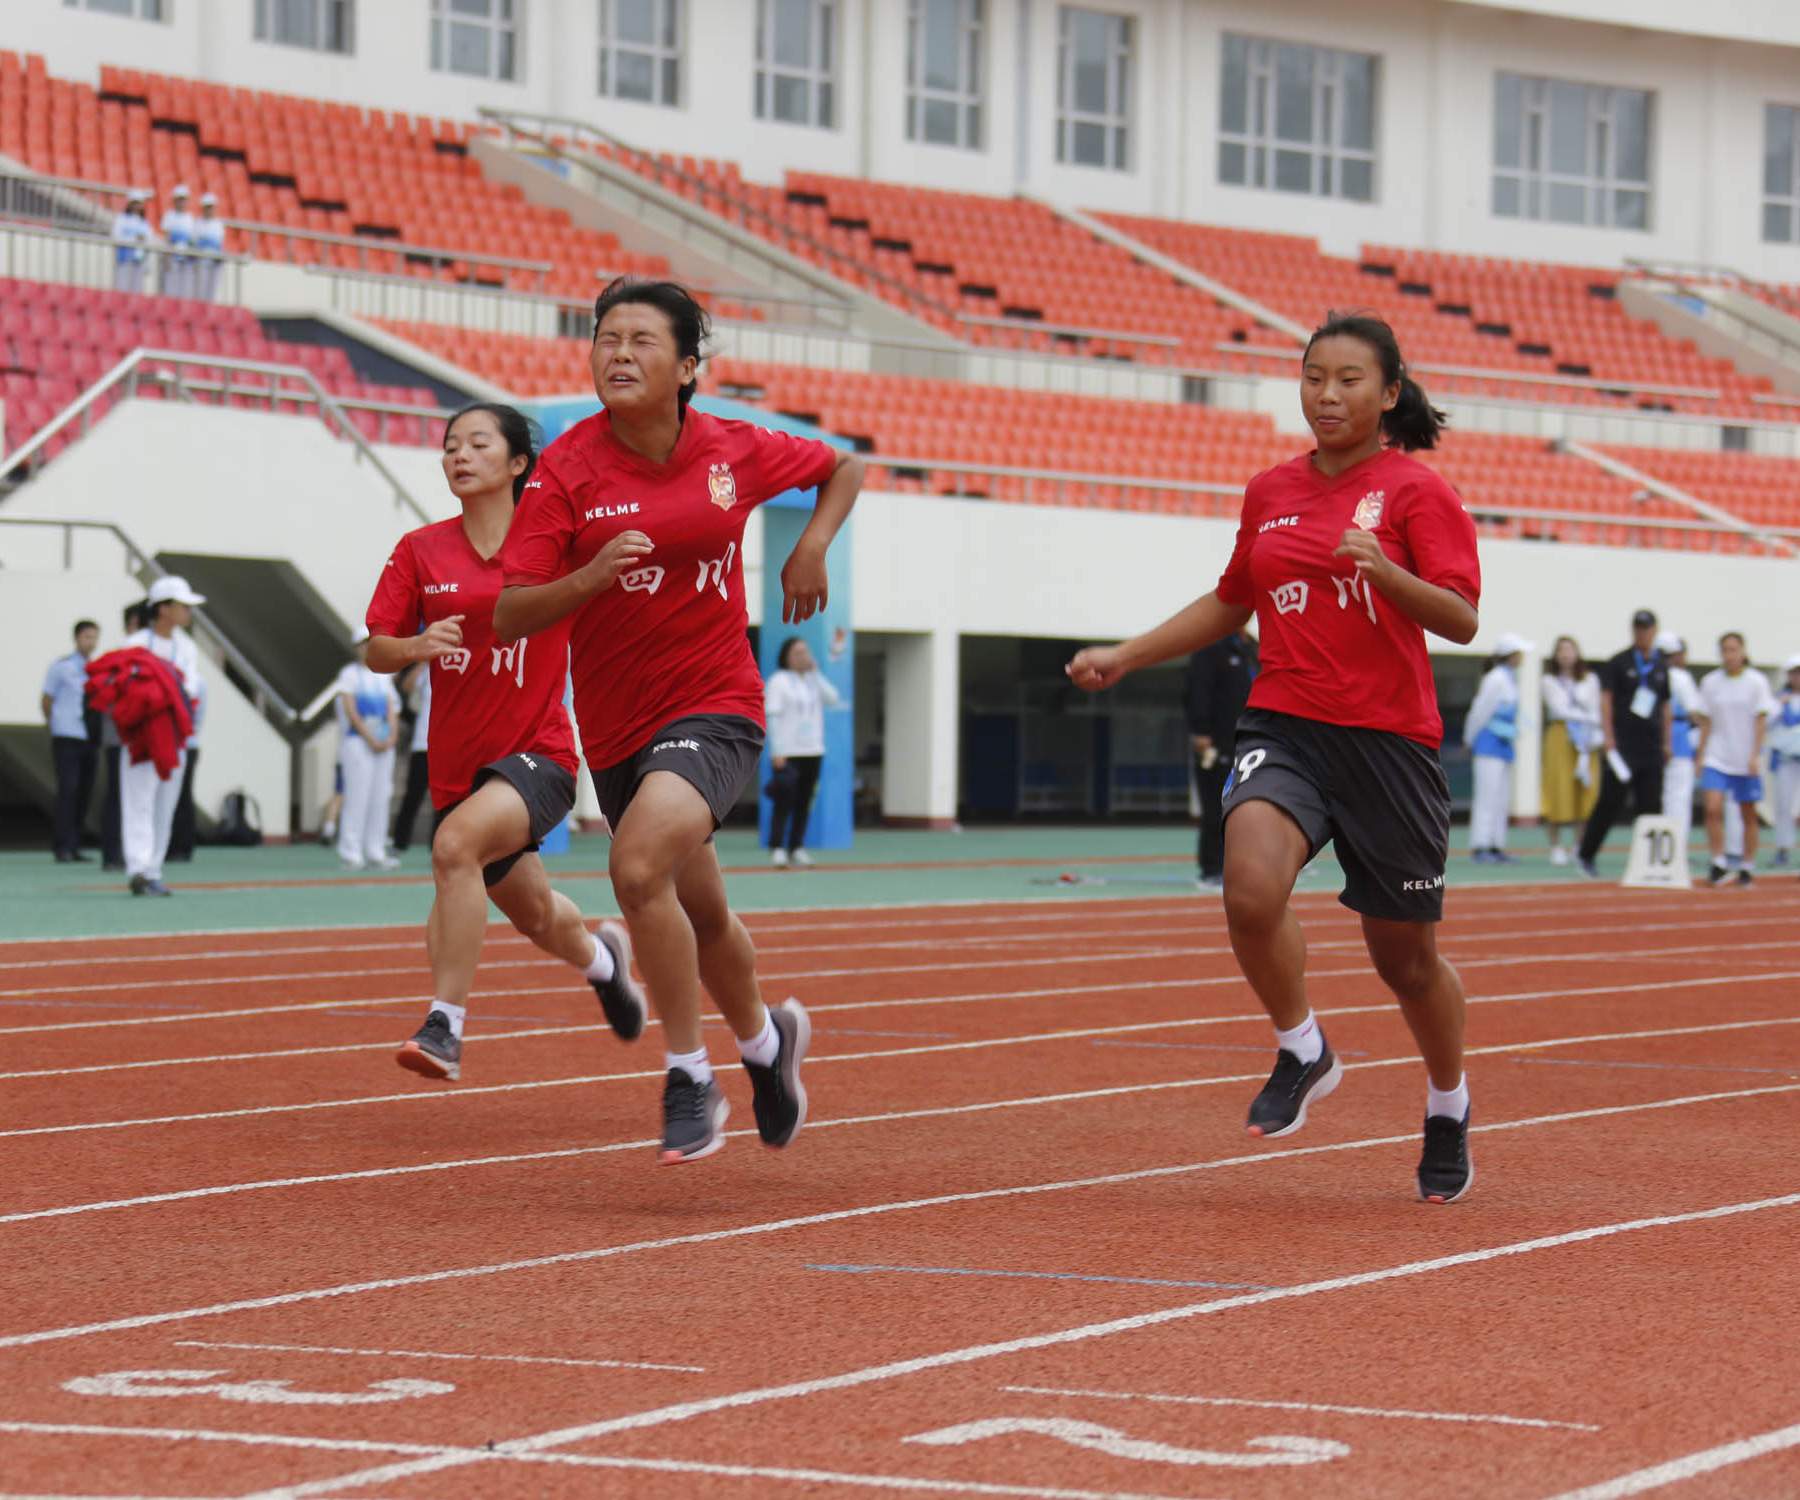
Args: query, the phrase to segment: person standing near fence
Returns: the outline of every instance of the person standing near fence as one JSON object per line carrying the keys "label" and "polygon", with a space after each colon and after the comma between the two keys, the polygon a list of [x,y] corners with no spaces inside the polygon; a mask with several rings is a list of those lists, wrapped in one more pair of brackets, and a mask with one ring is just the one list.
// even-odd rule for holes
{"label": "person standing near fence", "polygon": [[386,843],[398,729],[399,701],[390,677],[373,671],[367,663],[369,630],[359,625],[352,639],[356,660],[342,668],[336,683],[336,707],[341,735],[340,763],[344,780],[343,801],[338,820],[337,848],[340,862],[351,870],[396,868],[400,862],[387,852]]}
{"label": "person standing near fence", "polygon": [[1771,774],[1774,785],[1774,865],[1786,868],[1792,863],[1797,821],[1800,817],[1800,654],[1794,654],[1784,662],[1785,684],[1777,699],[1775,711],[1770,716],[1768,738],[1771,749]]}
{"label": "person standing near fence", "polygon": [[1541,806],[1548,833],[1550,864],[1561,867],[1571,863],[1573,852],[1561,842],[1563,831],[1587,820],[1597,801],[1601,779],[1600,754],[1603,744],[1599,679],[1583,659],[1578,643],[1568,635],[1558,636],[1542,677],[1541,692],[1545,716],[1541,778]]}
{"label": "person standing near fence", "polygon": [[216,299],[223,263],[221,258],[225,249],[226,226],[216,213],[217,198],[213,192],[205,192],[200,199],[201,216],[193,223],[193,247],[204,254],[194,257],[191,295],[202,301],[211,302]]}
{"label": "person standing near fence", "polygon": [[1464,740],[1472,752],[1474,780],[1470,824],[1470,843],[1473,860],[1479,863],[1511,863],[1513,858],[1504,851],[1509,828],[1516,740],[1520,729],[1517,672],[1532,644],[1516,634],[1504,633],[1497,642],[1464,724]]}
{"label": "person standing near fence", "polygon": [[[133,763],[124,751],[121,760],[121,822],[123,853],[133,895],[168,896],[172,893],[161,878],[171,838],[174,813],[181,789],[187,752],[184,746],[170,776],[162,777],[153,758]],[[172,666],[190,708],[203,694],[198,649],[185,627],[192,623],[192,609],[206,601],[179,575],[165,575],[152,582],[144,607],[145,625],[124,644],[144,649]]]}
{"label": "person standing near fence", "polygon": [[1673,824],[1678,857],[1685,868],[1693,817],[1698,737],[1706,717],[1695,680],[1686,667],[1686,642],[1674,632],[1664,632],[1656,638],[1656,648],[1669,664],[1670,692],[1670,758],[1665,770],[1662,813]]}
{"label": "person standing near fence", "polygon": [[1231,767],[1237,722],[1244,709],[1257,671],[1255,639],[1242,629],[1189,656],[1183,705],[1192,752],[1199,813],[1196,886],[1204,892],[1223,891],[1224,846],[1222,798]]}
{"label": "person standing near fence", "polygon": [[158,290],[165,296],[184,298],[191,297],[193,292],[192,277],[195,261],[187,252],[194,240],[194,219],[189,207],[189,193],[185,184],[178,184],[171,192],[171,204],[161,220],[161,234],[168,248],[164,257]]}
{"label": "person standing near fence", "polygon": [[111,231],[114,253],[113,285],[115,290],[139,294],[144,290],[145,274],[153,233],[145,212],[149,194],[142,191],[134,191],[128,195],[125,207],[115,217]]}
{"label": "person standing near fence", "polygon": [[773,806],[769,840],[774,868],[809,867],[814,863],[803,846],[824,756],[824,711],[842,705],[841,695],[819,669],[807,645],[800,637],[789,637],[778,651],[778,670],[769,676],[764,693],[772,774],[768,787]]}
{"label": "person standing near fence", "polygon": [[1742,862],[1737,871],[1737,885],[1752,884],[1759,830],[1757,807],[1763,796],[1761,769],[1766,731],[1776,705],[1765,676],[1750,665],[1743,635],[1731,631],[1719,638],[1722,667],[1707,674],[1700,684],[1700,696],[1706,716],[1697,751],[1710,855],[1708,883],[1717,886],[1731,873],[1726,859],[1725,801],[1737,803],[1743,820]]}
{"label": "person standing near fence", "polygon": [[55,784],[53,847],[56,863],[87,861],[79,847],[98,766],[98,745],[86,708],[87,665],[98,644],[99,628],[96,622],[82,618],[73,627],[74,650],[54,660],[47,670],[42,689],[41,706],[50,735]]}
{"label": "person standing near fence", "polygon": [[1596,858],[1610,830],[1629,806],[1635,816],[1661,815],[1664,770],[1670,756],[1672,723],[1668,666],[1656,648],[1657,618],[1651,610],[1639,609],[1632,618],[1633,644],[1613,657],[1600,670],[1601,710],[1605,754],[1600,795],[1588,820],[1578,852],[1578,866],[1587,878],[1599,878]]}

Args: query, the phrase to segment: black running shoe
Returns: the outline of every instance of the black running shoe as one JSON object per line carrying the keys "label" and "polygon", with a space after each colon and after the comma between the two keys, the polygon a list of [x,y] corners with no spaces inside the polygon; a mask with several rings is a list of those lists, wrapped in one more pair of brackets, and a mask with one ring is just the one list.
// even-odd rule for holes
{"label": "black running shoe", "polygon": [[614,970],[612,977],[604,982],[590,980],[608,1022],[619,1038],[625,1041],[636,1040],[642,1033],[648,1016],[644,992],[631,975],[632,949],[629,933],[623,925],[609,921],[601,924],[595,938],[612,954]]}
{"label": "black running shoe", "polygon": [[1717,886],[1721,884],[1728,878],[1730,871],[1725,864],[1715,861],[1709,865],[1707,880],[1709,886]]}
{"label": "black running shoe", "polygon": [[700,1159],[719,1150],[725,1142],[724,1126],[729,1114],[729,1105],[715,1081],[696,1083],[684,1069],[674,1068],[667,1075],[663,1104],[664,1130],[661,1160],[666,1166]]}
{"label": "black running shoe", "polygon": [[144,887],[143,893],[152,897],[172,897],[174,893],[159,877],[147,881]]}
{"label": "black running shoe", "polygon": [[128,887],[132,896],[142,896],[147,893],[150,883],[148,878],[140,874],[134,874],[129,877]]}
{"label": "black running shoe", "polygon": [[1749,887],[1754,884],[1754,871],[1747,866],[1738,868],[1736,879],[1736,883],[1740,888]]}
{"label": "black running shoe", "polygon": [[798,1000],[791,997],[769,1013],[780,1040],[777,1058],[767,1067],[743,1060],[753,1085],[753,1109],[762,1142],[773,1148],[787,1147],[807,1120],[807,1094],[800,1077],[800,1066],[810,1045],[810,1017]]}
{"label": "black running shoe", "polygon": [[1458,1120],[1446,1116],[1426,1115],[1424,1123],[1423,1149],[1417,1172],[1417,1184],[1421,1199],[1429,1203],[1446,1204],[1455,1201],[1466,1193],[1474,1181],[1474,1170],[1467,1142],[1469,1114]]}
{"label": "black running shoe", "polygon": [[1328,1096],[1341,1082],[1343,1067],[1327,1043],[1314,1063],[1302,1064],[1296,1055],[1284,1049],[1279,1051],[1271,1076],[1250,1107],[1246,1128],[1252,1136],[1268,1139],[1282,1137],[1298,1131],[1306,1122],[1308,1105],[1313,1100]]}
{"label": "black running shoe", "polygon": [[434,1080],[458,1080],[460,1072],[461,1039],[453,1034],[448,1017],[441,1011],[434,1009],[418,1032],[404,1044],[396,1055],[396,1061],[404,1068]]}

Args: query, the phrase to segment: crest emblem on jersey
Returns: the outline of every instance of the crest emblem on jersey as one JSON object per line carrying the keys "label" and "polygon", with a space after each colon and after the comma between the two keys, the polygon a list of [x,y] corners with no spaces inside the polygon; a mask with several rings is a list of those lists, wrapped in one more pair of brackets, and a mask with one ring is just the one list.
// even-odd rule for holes
{"label": "crest emblem on jersey", "polygon": [[708,479],[710,497],[713,503],[723,510],[728,510],[735,505],[737,497],[735,479],[728,463],[718,463],[710,467]]}
{"label": "crest emblem on jersey", "polygon": [[1367,493],[1358,503],[1353,518],[1354,523],[1358,528],[1373,531],[1380,523],[1385,501],[1385,492],[1378,490]]}

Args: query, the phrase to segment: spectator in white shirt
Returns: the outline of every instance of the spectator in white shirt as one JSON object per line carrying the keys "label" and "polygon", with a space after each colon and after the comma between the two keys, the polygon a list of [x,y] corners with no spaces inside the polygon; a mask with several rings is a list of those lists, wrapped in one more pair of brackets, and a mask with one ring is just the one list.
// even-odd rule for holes
{"label": "spectator in white shirt", "polygon": [[1504,848],[1509,826],[1516,739],[1520,729],[1517,672],[1531,643],[1511,632],[1501,634],[1465,721],[1464,740],[1472,752],[1474,780],[1470,825],[1470,841],[1473,860],[1484,863],[1512,863]]}
{"label": "spectator in white shirt", "polygon": [[[174,814],[184,777],[187,754],[186,748],[169,778],[160,779],[154,759],[133,763],[126,754],[121,756],[121,834],[130,889],[134,895],[168,896],[173,894],[161,879],[170,841]],[[192,623],[192,608],[205,602],[181,576],[165,575],[153,581],[144,607],[148,625],[127,639],[125,646],[144,648],[173,667],[191,709],[202,695],[198,649],[185,627]]]}
{"label": "spectator in white shirt", "polygon": [[1771,768],[1775,786],[1775,865],[1784,867],[1790,864],[1795,839],[1796,821],[1800,816],[1800,653],[1789,657],[1784,665],[1785,686],[1779,698],[1777,712],[1772,715],[1768,739],[1772,749]]}
{"label": "spectator in white shirt", "polygon": [[336,710],[342,739],[339,759],[344,781],[342,805],[338,820],[337,849],[341,863],[348,869],[396,868],[400,862],[387,852],[387,834],[394,775],[395,746],[399,725],[399,700],[390,676],[374,672],[367,664],[368,630],[359,625],[352,641],[357,660],[343,668],[337,680]]}
{"label": "spectator in white shirt", "polygon": [[171,192],[171,205],[161,221],[161,233],[170,248],[164,259],[159,288],[164,296],[187,298],[193,295],[193,272],[195,264],[193,257],[186,253],[193,243],[195,222],[189,207],[189,193],[185,184],[178,184]]}
{"label": "spectator in white shirt", "polygon": [[1730,873],[1725,858],[1725,803],[1728,798],[1738,805],[1743,818],[1743,863],[1736,875],[1741,887],[1752,883],[1758,835],[1757,806],[1764,794],[1760,772],[1768,723],[1777,706],[1765,676],[1750,667],[1744,639],[1738,632],[1728,632],[1719,639],[1722,667],[1706,675],[1700,685],[1700,698],[1706,718],[1698,750],[1711,864],[1708,883],[1719,885]]}
{"label": "spectator in white shirt", "polygon": [[803,847],[812,800],[818,783],[824,752],[824,710],[842,705],[842,697],[821,672],[803,639],[793,636],[782,644],[778,657],[778,670],[769,677],[764,691],[772,774],[768,789],[774,807],[769,838],[773,865],[778,868],[807,867],[814,863]]}
{"label": "spectator in white shirt", "polygon": [[1604,741],[1599,678],[1589,668],[1572,636],[1558,636],[1540,684],[1545,716],[1541,774],[1541,806],[1548,833],[1551,864],[1568,866],[1573,854],[1562,842],[1564,831],[1585,822],[1592,812],[1601,788],[1597,755]]}
{"label": "spectator in white shirt", "polygon": [[[1671,726],[1670,759],[1665,770],[1663,789],[1663,815],[1675,825],[1675,846],[1685,867],[1693,819],[1693,803],[1696,780],[1696,754],[1706,715],[1697,684],[1686,666],[1686,642],[1672,631],[1658,635],[1655,648],[1665,655],[1669,668]],[[1733,841],[1732,829],[1727,828],[1727,845]]]}
{"label": "spectator in white shirt", "polygon": [[56,787],[54,826],[54,858],[59,863],[87,861],[79,847],[98,766],[99,744],[86,708],[87,667],[99,640],[99,624],[83,618],[73,626],[74,650],[54,660],[47,670],[42,689],[41,706],[50,736]]}
{"label": "spectator in white shirt", "polygon": [[149,194],[135,190],[128,197],[125,207],[114,219],[111,232],[114,249],[113,285],[115,290],[140,294],[144,290],[145,270],[153,234],[145,212]]}
{"label": "spectator in white shirt", "polygon": [[193,258],[191,277],[192,285],[190,295],[207,302],[215,300],[223,263],[221,258],[225,249],[226,225],[216,214],[217,197],[211,192],[206,192],[200,198],[201,216],[193,222],[193,247],[206,254]]}
{"label": "spectator in white shirt", "polygon": [[392,850],[397,854],[410,847],[415,822],[426,797],[429,783],[428,745],[431,696],[431,676],[428,663],[419,663],[409,672],[401,674],[396,680],[403,684],[402,690],[412,699],[414,715],[406,782],[392,836]]}

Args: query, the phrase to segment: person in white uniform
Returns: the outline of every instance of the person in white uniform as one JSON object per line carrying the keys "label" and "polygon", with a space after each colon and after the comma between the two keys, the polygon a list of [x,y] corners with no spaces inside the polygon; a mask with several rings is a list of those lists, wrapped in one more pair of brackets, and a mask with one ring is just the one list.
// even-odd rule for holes
{"label": "person in white uniform", "polygon": [[1695,679],[1686,668],[1686,643],[1678,634],[1665,631],[1656,638],[1655,648],[1665,655],[1669,668],[1671,728],[1670,759],[1665,767],[1662,814],[1674,824],[1675,846],[1685,863],[1692,827],[1696,772],[1696,754],[1706,715]]}
{"label": "person in white uniform", "polygon": [[1785,683],[1770,720],[1768,739],[1771,750],[1771,774],[1774,785],[1775,845],[1775,866],[1786,867],[1792,863],[1797,821],[1800,817],[1800,653],[1789,657],[1784,664]]}
{"label": "person in white uniform", "polygon": [[405,787],[392,833],[392,849],[395,855],[410,847],[414,825],[429,790],[429,765],[428,754],[431,695],[431,676],[428,663],[421,663],[395,680],[402,683],[411,678],[411,687],[402,689],[413,703],[415,712]]}
{"label": "person in white uniform", "polygon": [[387,851],[387,835],[392,794],[400,703],[391,678],[367,667],[368,630],[360,625],[352,639],[357,659],[342,670],[337,680],[336,712],[342,737],[340,760],[344,781],[343,802],[339,817],[337,847],[341,862],[348,868],[397,868],[400,862]]}
{"label": "person in white uniform", "polygon": [[185,184],[178,184],[171,192],[171,207],[165,212],[160,225],[162,237],[169,247],[164,259],[159,290],[166,296],[187,298],[192,295],[193,258],[187,252],[194,239],[194,219],[189,207],[189,193]]}
{"label": "person in white uniform", "polygon": [[144,290],[145,272],[153,233],[145,213],[149,194],[135,190],[128,198],[125,207],[115,217],[111,231],[114,248],[113,286],[115,290],[140,294]]}
{"label": "person in white uniform", "polygon": [[1722,667],[1707,674],[1699,686],[1706,719],[1697,751],[1711,860],[1708,884],[1719,885],[1730,872],[1726,860],[1724,811],[1727,798],[1738,805],[1743,821],[1743,854],[1736,881],[1742,887],[1752,884],[1758,834],[1757,804],[1763,799],[1761,768],[1766,730],[1777,705],[1764,675],[1750,666],[1743,636],[1730,631],[1719,639]]}
{"label": "person in white uniform", "polygon": [[217,215],[217,196],[210,191],[200,197],[200,217],[193,222],[193,245],[195,249],[207,253],[193,258],[190,295],[202,301],[211,302],[215,300],[222,267],[221,257],[225,248],[226,225]]}
{"label": "person in white uniform", "polygon": [[1470,843],[1473,860],[1482,863],[1513,863],[1505,848],[1509,826],[1516,741],[1520,729],[1517,672],[1531,643],[1513,633],[1501,634],[1464,724],[1464,741],[1472,750],[1474,779],[1470,826]]}
{"label": "person in white uniform", "polygon": [[1600,680],[1583,659],[1578,643],[1568,635],[1558,636],[1541,680],[1541,695],[1545,718],[1541,760],[1541,809],[1547,832],[1551,865],[1568,866],[1573,860],[1572,850],[1561,842],[1564,831],[1583,825],[1592,812],[1600,791],[1599,754],[1603,744]]}
{"label": "person in white uniform", "polygon": [[824,752],[824,708],[842,706],[842,697],[820,671],[807,645],[800,637],[791,637],[781,645],[777,668],[764,687],[772,775],[769,787],[773,808],[770,836],[771,859],[775,868],[808,867],[814,862],[803,847],[813,797],[819,780]]}
{"label": "person in white uniform", "polygon": [[[162,878],[176,808],[186,768],[186,748],[169,778],[160,778],[154,760],[132,763],[127,754],[121,757],[121,836],[129,886],[134,895],[171,896]],[[166,575],[153,581],[145,605],[148,625],[126,639],[125,646],[143,648],[169,664],[179,678],[190,707],[203,695],[198,649],[185,628],[192,623],[192,608],[206,601],[179,575]]]}

